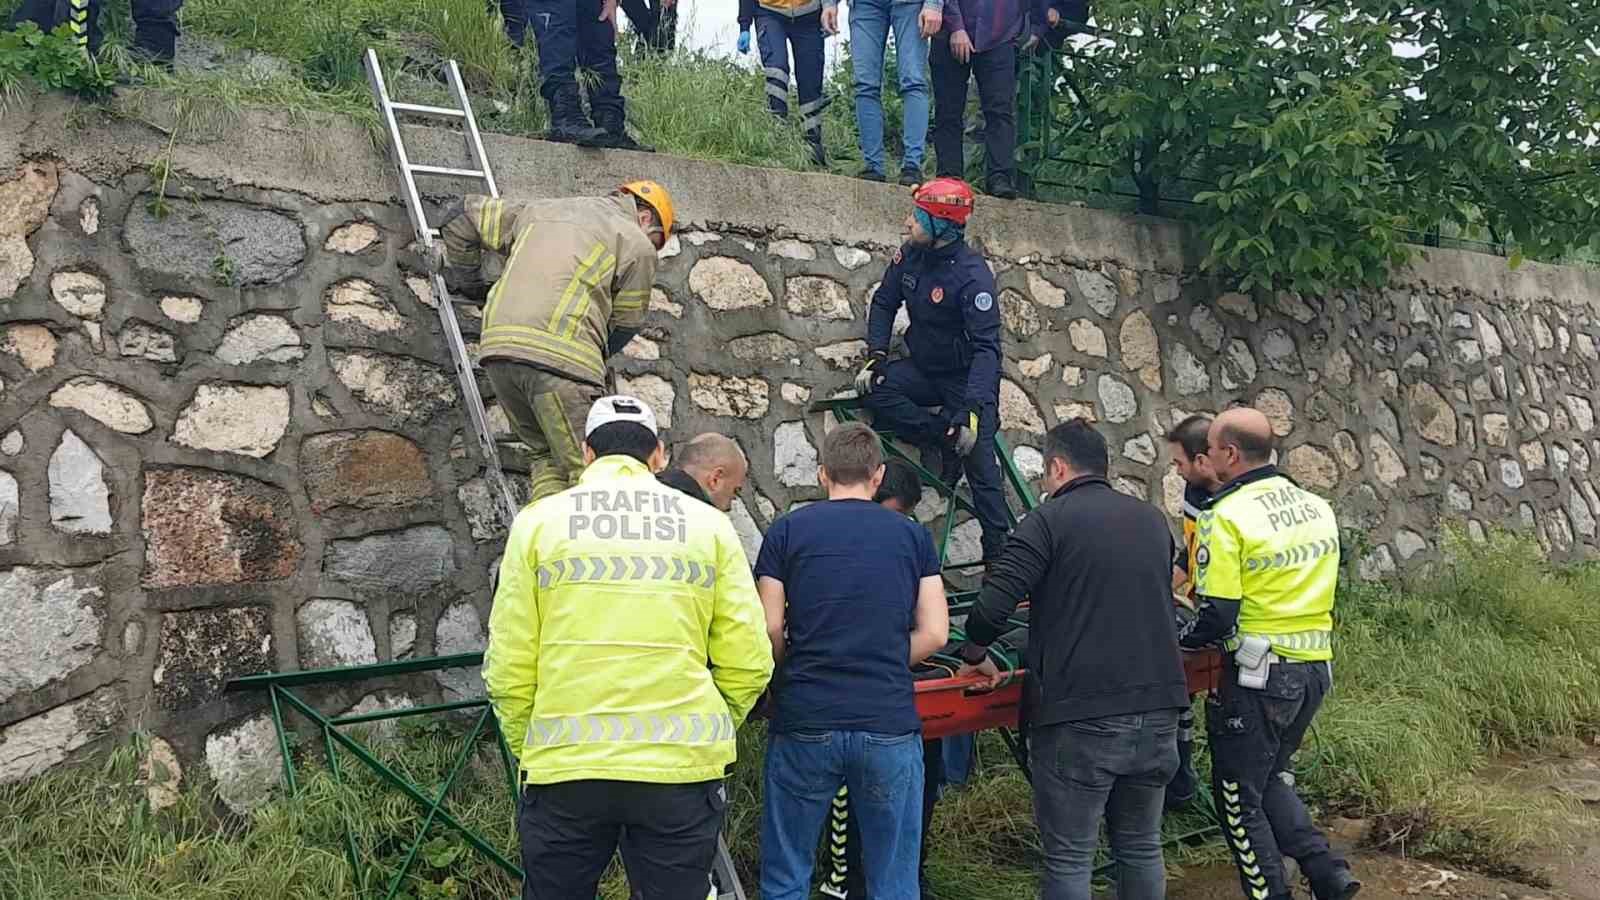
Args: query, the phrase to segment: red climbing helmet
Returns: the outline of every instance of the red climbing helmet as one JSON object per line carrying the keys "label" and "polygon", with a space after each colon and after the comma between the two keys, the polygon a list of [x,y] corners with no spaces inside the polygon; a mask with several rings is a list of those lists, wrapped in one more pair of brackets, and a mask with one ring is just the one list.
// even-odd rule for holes
{"label": "red climbing helmet", "polygon": [[959,225],[965,225],[974,208],[975,196],[971,187],[960,179],[949,177],[938,177],[916,187],[913,192],[913,203],[934,218],[949,220]]}

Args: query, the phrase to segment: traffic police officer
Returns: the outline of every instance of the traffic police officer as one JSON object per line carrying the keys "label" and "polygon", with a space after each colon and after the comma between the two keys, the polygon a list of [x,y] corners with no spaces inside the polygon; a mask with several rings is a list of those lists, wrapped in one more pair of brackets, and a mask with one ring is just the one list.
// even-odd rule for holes
{"label": "traffic police officer", "polygon": [[1282,857],[1293,857],[1309,880],[1316,900],[1348,900],[1362,887],[1312,822],[1294,787],[1291,760],[1331,684],[1332,618],[1340,555],[1338,526],[1329,503],[1286,478],[1270,463],[1273,441],[1269,421],[1257,409],[1235,408],[1218,415],[1209,429],[1207,457],[1221,486],[1198,517],[1195,586],[1201,605],[1197,619],[1181,636],[1181,645],[1192,649],[1219,642],[1230,655],[1219,690],[1208,703],[1207,720],[1217,804],[1247,900],[1285,900],[1292,895]]}
{"label": "traffic police officer", "polygon": [[735,734],[773,673],[772,651],[749,563],[731,521],[717,510],[658,482],[651,471],[665,462],[652,411],[635,397],[611,396],[595,402],[585,429],[585,468],[578,485],[524,507],[510,529],[493,604],[482,672],[488,696],[519,767],[524,793],[518,823],[525,871],[524,898],[593,897],[624,829],[627,870],[649,897],[659,900],[705,900],[725,806],[724,771],[736,758]]}
{"label": "traffic police officer", "polygon": [[[963,232],[974,207],[973,189],[959,179],[939,177],[913,190],[914,211],[906,220],[908,240],[895,256],[872,300],[868,320],[868,358],[854,382],[873,414],[876,426],[915,443],[942,447],[941,478],[953,487],[964,464],[982,534],[982,547],[986,561],[1000,556],[1010,522],[993,441],[998,425],[998,392],[1001,357],[1000,318],[993,274],[983,257],[966,243]],[[904,304],[911,324],[905,338],[911,358],[887,362],[894,318]]]}

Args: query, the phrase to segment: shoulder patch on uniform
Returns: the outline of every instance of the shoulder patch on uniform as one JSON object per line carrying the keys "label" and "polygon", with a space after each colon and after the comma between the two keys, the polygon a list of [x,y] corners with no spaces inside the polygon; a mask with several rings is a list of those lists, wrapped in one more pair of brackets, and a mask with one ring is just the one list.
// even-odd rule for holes
{"label": "shoulder patch on uniform", "polygon": [[1210,556],[1208,546],[1203,545],[1197,549],[1195,560],[1198,566],[1203,567],[1208,565]]}
{"label": "shoulder patch on uniform", "polygon": [[980,292],[974,298],[974,306],[978,311],[986,312],[993,308],[994,302],[993,296],[988,292]]}
{"label": "shoulder patch on uniform", "polygon": [[937,286],[932,289],[930,296],[931,301],[936,304],[941,303],[944,297],[944,291],[942,287]]}
{"label": "shoulder patch on uniform", "polygon": [[892,260],[893,264],[901,264],[903,257],[903,250],[897,249],[895,252]]}

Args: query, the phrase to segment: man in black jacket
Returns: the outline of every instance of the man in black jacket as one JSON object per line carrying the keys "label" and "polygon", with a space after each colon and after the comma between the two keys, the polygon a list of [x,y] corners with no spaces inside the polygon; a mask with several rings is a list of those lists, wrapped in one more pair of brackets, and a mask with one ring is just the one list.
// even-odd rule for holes
{"label": "man in black jacket", "polygon": [[985,647],[1010,628],[1007,621],[1021,600],[1031,597],[1031,629],[1027,659],[1036,816],[1044,845],[1045,865],[1041,893],[1044,900],[1088,900],[1101,815],[1105,815],[1121,900],[1153,900],[1164,896],[1165,874],[1159,839],[1164,790],[1178,767],[1178,712],[1189,705],[1170,598],[1173,540],[1162,513],[1149,504],[1114,491],[1107,479],[1108,456],[1105,438],[1080,418],[1052,428],[1046,439],[1044,485],[1051,498],[1019,523],[967,620],[963,674],[982,673],[998,684],[999,674],[985,658]]}
{"label": "man in black jacket", "polygon": [[672,466],[658,475],[658,480],[696,499],[714,506],[724,512],[729,512],[738,492],[746,480],[749,466],[742,449],[734,439],[715,432],[706,432],[695,437],[680,450]]}

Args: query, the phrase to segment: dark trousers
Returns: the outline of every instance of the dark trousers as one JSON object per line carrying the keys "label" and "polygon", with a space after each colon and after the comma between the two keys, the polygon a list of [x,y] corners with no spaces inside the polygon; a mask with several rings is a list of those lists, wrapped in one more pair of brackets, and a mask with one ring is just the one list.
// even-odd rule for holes
{"label": "dark trousers", "polygon": [[823,96],[824,38],[820,23],[821,11],[798,17],[788,17],[758,6],[755,21],[757,41],[765,76],[767,104],[770,111],[780,118],[788,118],[789,64],[791,47],[795,62],[795,77],[802,129],[815,150],[820,149],[822,138],[822,117],[827,104]]}
{"label": "dark trousers", "polygon": [[[866,406],[873,411],[875,426],[917,444],[943,446],[952,415],[966,414],[967,372],[924,374],[911,359],[891,361],[883,370],[883,380],[867,397]],[[976,446],[963,462],[982,533],[983,558],[996,559],[1003,550],[1010,523],[999,463],[995,454],[994,437],[998,429],[998,398],[985,403],[979,413],[979,429]],[[938,406],[945,412],[936,415],[928,408]]]}
{"label": "dark trousers", "polygon": [[1237,685],[1237,671],[1230,663],[1222,675],[1222,685],[1207,705],[1207,723],[1217,807],[1247,898],[1288,897],[1291,892],[1283,861],[1284,854],[1296,859],[1318,897],[1328,896],[1339,871],[1349,865],[1331,851],[1326,838],[1318,831],[1293,786],[1291,761],[1331,683],[1328,663],[1283,662],[1272,666],[1265,689],[1255,690]]}
{"label": "dark trousers", "polygon": [[671,51],[675,45],[675,37],[678,18],[678,9],[676,3],[670,10],[662,11],[661,0],[620,0],[620,5],[644,48],[650,50]]}
{"label": "dark trousers", "polygon": [[1171,709],[1033,727],[1030,739],[1034,778],[1035,810],[1045,857],[1041,888],[1042,900],[1090,900],[1093,863],[1103,814],[1116,868],[1117,896],[1122,900],[1159,900],[1166,895],[1160,831],[1165,788],[1178,766],[1177,735],[1179,710]]}
{"label": "dark trousers", "polygon": [[936,155],[937,173],[942,176],[964,177],[963,133],[969,79],[976,79],[984,123],[985,164],[988,178],[1000,175],[1010,178],[1014,176],[1016,140],[1015,96],[1017,51],[1014,44],[1009,42],[980,53],[974,53],[967,64],[959,63],[951,53],[948,37],[942,33],[932,40],[930,60],[935,105],[932,139]]}
{"label": "dark trousers", "polygon": [[1195,728],[1195,717],[1192,709],[1186,708],[1180,712],[1178,722],[1177,745],[1179,757],[1178,769],[1167,786],[1165,794],[1164,809],[1169,812],[1182,808],[1194,799],[1199,789],[1198,776],[1193,763]]}
{"label": "dark trousers", "polygon": [[[835,865],[819,891],[826,896],[856,900],[867,900],[868,894],[862,861],[860,827],[856,818],[849,815],[848,795],[841,794],[835,801],[827,836]],[[928,857],[929,831],[935,808],[945,782],[942,739],[924,740],[923,748],[924,770],[922,817],[922,837],[919,864],[922,876],[919,880],[926,886],[925,870]],[[841,837],[843,842],[841,865],[839,853],[834,852]]]}
{"label": "dark trousers", "polygon": [[[81,46],[93,53],[98,51],[103,35],[99,22],[102,0],[25,0],[10,18],[12,26],[24,21],[34,21],[43,31],[51,31],[64,22],[72,26]],[[174,57],[179,30],[178,15],[183,0],[131,0],[131,15],[134,25],[134,43],[136,51],[154,62],[170,65]]]}
{"label": "dark trousers", "polygon": [[620,833],[625,826],[628,838],[623,848],[628,876],[638,882],[632,886],[644,900],[705,900],[727,800],[722,781],[678,785],[592,780],[525,786],[519,807],[518,826],[525,877],[522,900],[586,900],[597,895],[599,881],[618,847]]}
{"label": "dark trousers", "polygon": [[[577,87],[577,71],[580,67],[596,76],[587,91],[595,124],[612,130],[620,129],[625,116],[614,35],[611,22],[599,20],[600,0],[522,0],[526,23],[532,27],[537,42],[541,95],[553,106],[557,93]],[[506,24],[509,32],[511,25],[509,16]],[[502,0],[503,5],[517,0]]]}

